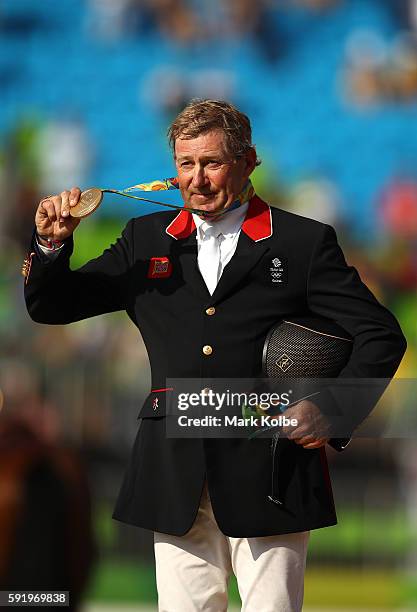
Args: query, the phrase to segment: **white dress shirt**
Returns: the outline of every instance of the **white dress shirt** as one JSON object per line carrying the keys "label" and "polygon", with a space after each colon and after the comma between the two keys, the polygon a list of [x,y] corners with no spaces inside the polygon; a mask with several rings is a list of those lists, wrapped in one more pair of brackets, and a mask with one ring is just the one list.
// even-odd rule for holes
{"label": "white dress shirt", "polygon": [[[204,268],[201,264],[201,251],[203,242],[205,238],[204,231],[207,227],[212,227],[216,229],[216,234],[219,233],[219,238],[218,236],[220,255],[219,268],[217,278],[218,283],[225,268],[235,253],[243,221],[244,221],[248,207],[248,201],[238,208],[226,213],[219,219],[213,222],[202,219],[199,215],[193,214],[193,219],[197,229],[197,233],[196,237],[199,257],[198,256],[199,268],[204,278]],[[206,285],[210,293],[213,293],[217,282],[213,287],[209,287],[205,278]],[[203,262],[203,264],[211,265],[211,262]]]}

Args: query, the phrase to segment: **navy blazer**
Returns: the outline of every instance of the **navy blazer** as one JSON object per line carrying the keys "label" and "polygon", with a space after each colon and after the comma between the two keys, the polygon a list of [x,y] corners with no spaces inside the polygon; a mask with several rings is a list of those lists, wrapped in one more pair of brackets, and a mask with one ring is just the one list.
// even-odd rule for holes
{"label": "navy blazer", "polygon": [[[272,456],[270,439],[176,439],[165,436],[167,378],[252,378],[262,375],[262,348],[267,332],[278,320],[310,313],[333,319],[354,338],[352,356],[340,376],[392,378],[405,350],[405,339],[394,316],[375,299],[354,268],[347,265],[331,226],[269,206],[255,195],[251,200],[234,255],[226,267],[215,291],[211,297],[197,266],[196,229],[191,215],[187,211],[155,213],[130,220],[119,239],[99,256],[73,272],[68,265],[73,246],[70,238],[54,261],[46,260],[33,243],[26,267],[25,297],[29,314],[36,323],[64,324],[112,311],[124,310],[142,333],[151,364],[152,390],[140,411],[138,431],[113,516],[118,520],[156,531],[179,535],[185,534],[193,524],[206,477],[216,520],[224,534],[235,537],[253,537],[303,531],[337,523],[325,449],[305,449],[288,439],[282,439]],[[272,282],[271,262],[278,257],[283,270],[282,282]],[[270,502],[271,474],[280,493],[282,505]],[[367,416],[359,410],[349,416],[351,431]],[[281,467],[272,474],[271,462]],[[203,351],[204,346],[212,347],[211,355]]]}

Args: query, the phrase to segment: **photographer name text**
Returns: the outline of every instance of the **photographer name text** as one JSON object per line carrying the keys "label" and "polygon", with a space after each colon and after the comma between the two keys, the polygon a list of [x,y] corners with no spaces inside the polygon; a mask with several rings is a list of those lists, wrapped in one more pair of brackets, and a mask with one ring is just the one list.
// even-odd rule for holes
{"label": "photographer name text", "polygon": [[207,415],[199,418],[183,415],[177,418],[179,427],[200,427],[204,428],[219,427],[281,427],[290,426],[295,427],[299,424],[296,418],[289,418],[284,415],[273,416],[267,415],[245,417],[231,416],[226,415],[218,416]]}

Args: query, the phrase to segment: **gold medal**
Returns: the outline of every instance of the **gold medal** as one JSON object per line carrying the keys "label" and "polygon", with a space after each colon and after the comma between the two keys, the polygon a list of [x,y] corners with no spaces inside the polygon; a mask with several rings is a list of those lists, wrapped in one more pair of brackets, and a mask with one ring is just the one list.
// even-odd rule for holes
{"label": "gold medal", "polygon": [[93,213],[99,206],[103,198],[103,191],[98,188],[91,188],[87,190],[82,192],[79,202],[74,206],[70,208],[70,214],[72,217],[81,218],[85,217]]}

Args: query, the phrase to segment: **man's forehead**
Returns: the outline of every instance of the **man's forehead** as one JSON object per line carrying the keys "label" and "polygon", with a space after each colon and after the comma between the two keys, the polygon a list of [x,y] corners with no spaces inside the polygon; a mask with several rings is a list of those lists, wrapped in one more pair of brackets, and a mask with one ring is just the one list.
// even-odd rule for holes
{"label": "man's forehead", "polygon": [[216,130],[204,133],[195,138],[188,139],[179,137],[175,142],[175,153],[177,157],[188,155],[208,155],[221,154],[225,152],[224,132],[220,130]]}

